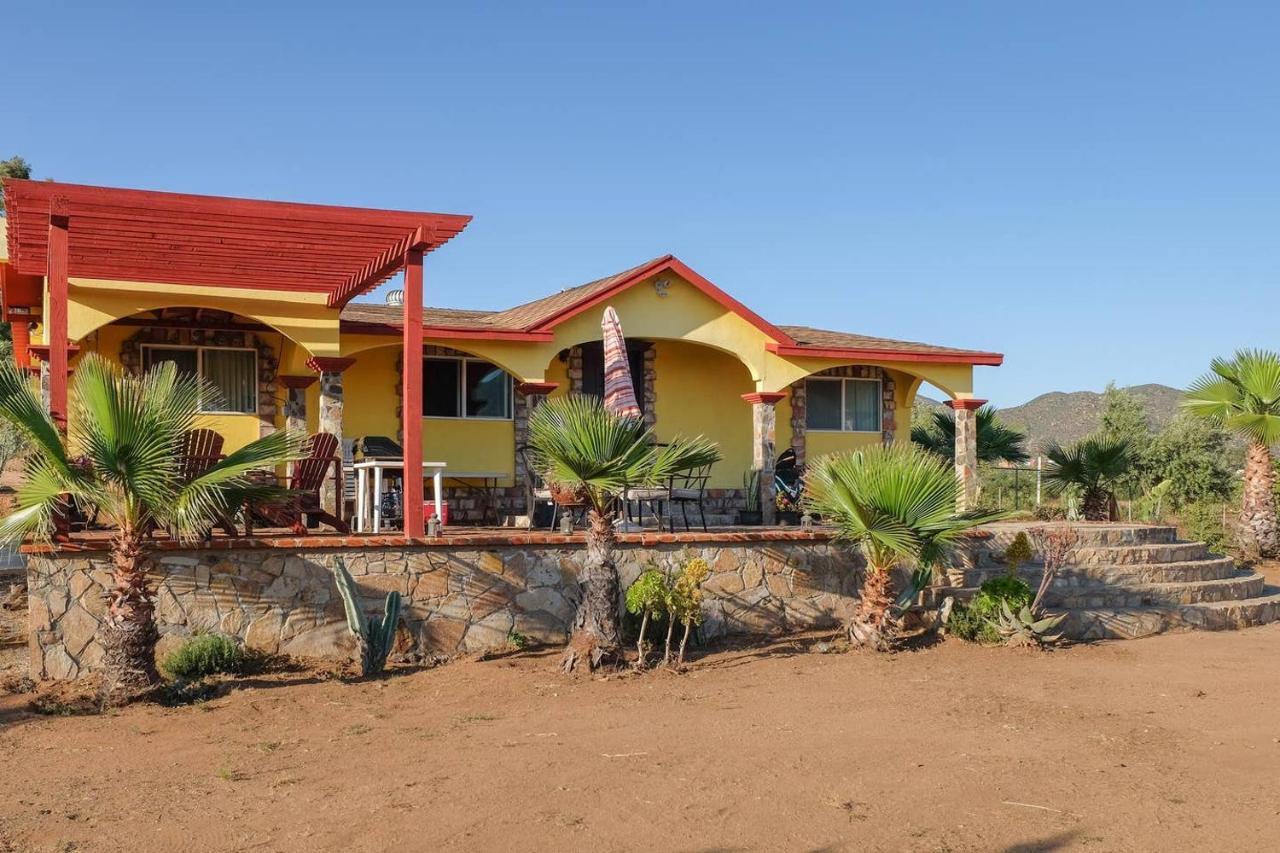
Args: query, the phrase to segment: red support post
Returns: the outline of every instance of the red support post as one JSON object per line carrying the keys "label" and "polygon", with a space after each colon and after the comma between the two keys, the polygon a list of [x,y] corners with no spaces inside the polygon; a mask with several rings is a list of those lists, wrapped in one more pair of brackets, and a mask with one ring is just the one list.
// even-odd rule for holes
{"label": "red support post", "polygon": [[424,509],[422,427],[423,405],[423,251],[419,248],[412,248],[404,256],[404,306],[402,392],[402,426],[404,461],[404,534],[409,537],[425,536]]}
{"label": "red support post", "polygon": [[51,205],[48,245],[48,270],[49,306],[47,319],[48,327],[50,386],[50,409],[55,422],[65,431],[68,407],[67,390],[69,369],[68,358],[68,302],[69,220],[55,200]]}

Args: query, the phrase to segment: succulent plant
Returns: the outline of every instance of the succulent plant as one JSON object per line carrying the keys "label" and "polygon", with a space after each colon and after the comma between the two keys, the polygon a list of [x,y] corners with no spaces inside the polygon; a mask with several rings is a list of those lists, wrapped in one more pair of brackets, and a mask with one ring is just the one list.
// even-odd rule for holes
{"label": "succulent plant", "polygon": [[1000,611],[996,620],[996,628],[1007,644],[1013,646],[1040,647],[1057,643],[1062,637],[1061,632],[1052,633],[1065,618],[1066,613],[1053,616],[1046,616],[1038,619],[1033,615],[1031,607],[1025,605],[1015,613],[1006,602],[1002,602]]}
{"label": "succulent plant", "polygon": [[1026,532],[1019,531],[1001,557],[1006,566],[1010,575],[1016,575],[1020,566],[1030,561],[1035,555]]}
{"label": "succulent plant", "polygon": [[392,591],[387,594],[382,617],[366,616],[361,608],[359,591],[342,558],[338,557],[336,561],[334,575],[343,603],[349,629],[357,639],[359,647],[362,675],[367,677],[382,671],[395,641],[401,605],[400,592]]}

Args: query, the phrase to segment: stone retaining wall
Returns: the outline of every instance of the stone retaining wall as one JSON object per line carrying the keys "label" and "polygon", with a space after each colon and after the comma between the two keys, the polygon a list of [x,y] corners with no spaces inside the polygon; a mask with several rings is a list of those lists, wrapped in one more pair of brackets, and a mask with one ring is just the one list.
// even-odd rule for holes
{"label": "stone retaining wall", "polygon": [[[160,551],[155,555],[153,575],[162,652],[196,631],[215,631],[235,636],[252,649],[308,657],[350,659],[353,647],[330,570],[340,555],[361,586],[367,610],[379,610],[386,591],[397,590],[405,596],[400,651],[445,655],[501,646],[513,630],[542,642],[563,643],[578,597],[576,577],[584,557],[581,544],[422,545],[412,543],[337,547],[251,547]],[[857,562],[822,535],[753,534],[754,542],[739,534],[704,534],[699,541],[625,542],[619,545],[619,568],[625,586],[647,566],[672,567],[695,555],[707,559],[712,568],[702,630],[704,640],[732,633],[765,634],[839,624],[855,599]],[[110,561],[102,551],[28,553],[31,677],[38,679],[72,679],[95,669],[103,651],[96,637],[110,582]]]}

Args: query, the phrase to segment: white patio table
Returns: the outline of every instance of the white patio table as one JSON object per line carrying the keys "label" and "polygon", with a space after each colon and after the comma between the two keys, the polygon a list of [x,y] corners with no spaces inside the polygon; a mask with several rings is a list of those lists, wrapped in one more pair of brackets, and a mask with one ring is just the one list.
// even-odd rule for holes
{"label": "white patio table", "polygon": [[[384,471],[403,471],[404,464],[402,459],[365,459],[351,465],[356,474],[356,531],[363,533],[371,526],[371,533],[381,533],[381,505]],[[424,476],[430,471],[433,481],[434,499],[437,517],[442,515],[442,479],[448,463],[425,460],[422,464]],[[372,485],[372,496],[370,496],[370,485]]]}

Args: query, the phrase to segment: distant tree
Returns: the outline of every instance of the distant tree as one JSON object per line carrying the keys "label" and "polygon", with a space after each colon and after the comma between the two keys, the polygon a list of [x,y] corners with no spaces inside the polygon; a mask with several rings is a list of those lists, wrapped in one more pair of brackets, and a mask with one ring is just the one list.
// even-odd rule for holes
{"label": "distant tree", "polygon": [[[1154,437],[1147,449],[1142,464],[1154,482],[1169,482],[1166,500],[1176,509],[1202,500],[1223,500],[1230,496],[1234,472],[1229,434],[1203,419],[1182,412]],[[1236,444],[1235,453],[1240,453]]]}
{"label": "distant tree", "polygon": [[[15,156],[5,160],[0,161],[0,190],[3,184],[5,178],[29,179],[31,175],[31,168],[29,163],[20,156]],[[0,192],[0,214],[4,214],[4,201],[2,192]]]}
{"label": "distant tree", "polygon": [[[1023,463],[1030,458],[1025,446],[1026,435],[1001,423],[996,410],[989,406],[984,406],[976,411],[978,462],[1000,462]],[[935,411],[927,425],[916,425],[913,418],[911,433],[912,442],[924,449],[949,461],[955,458],[955,424],[953,412],[945,411]]]}
{"label": "distant tree", "polygon": [[1153,483],[1153,478],[1145,463],[1153,437],[1145,407],[1134,395],[1110,382],[1104,390],[1098,428],[1094,435],[1106,443],[1124,443],[1128,446],[1131,465],[1127,473],[1118,479],[1114,484],[1117,489],[1123,491],[1144,491]]}
{"label": "distant tree", "polygon": [[1275,491],[1276,475],[1270,448],[1280,441],[1280,353],[1258,350],[1241,350],[1231,359],[1215,358],[1211,363],[1211,371],[1193,382],[1187,391],[1183,404],[1190,412],[1246,439],[1244,478],[1240,515],[1241,545],[1247,553],[1270,557],[1280,552],[1280,532],[1277,528],[1277,513]]}

